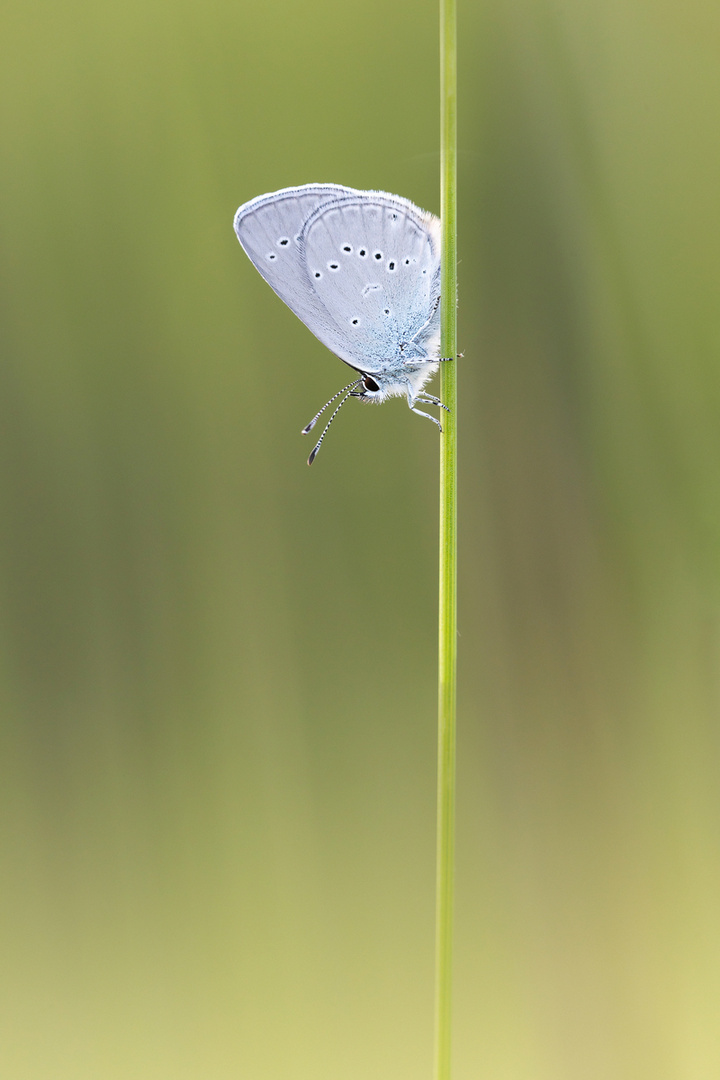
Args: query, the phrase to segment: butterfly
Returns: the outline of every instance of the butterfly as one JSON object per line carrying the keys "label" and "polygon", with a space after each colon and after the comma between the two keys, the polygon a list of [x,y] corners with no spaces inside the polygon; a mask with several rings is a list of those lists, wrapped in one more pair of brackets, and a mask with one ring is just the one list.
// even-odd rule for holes
{"label": "butterfly", "polygon": [[419,403],[447,409],[446,405],[423,389],[442,359],[439,355],[440,331],[440,265],[441,233],[439,220],[402,197],[378,191],[362,191],[334,184],[307,184],[259,196],[242,205],[235,214],[234,227],[240,244],[262,277],[323,344],[355,371],[357,377],[328,400],[302,432],[308,434],[328,407],[340,398],[307,462],[312,464],[335,416],[350,397],[379,403],[393,396],[405,396],[411,410],[441,426],[438,419],[417,407]]}

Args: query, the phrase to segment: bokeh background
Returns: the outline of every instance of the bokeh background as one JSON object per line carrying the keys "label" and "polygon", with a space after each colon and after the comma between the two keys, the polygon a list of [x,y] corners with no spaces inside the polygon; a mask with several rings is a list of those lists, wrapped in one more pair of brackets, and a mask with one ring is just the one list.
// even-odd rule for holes
{"label": "bokeh background", "polygon": [[[319,180],[394,191],[438,212],[437,12],[433,3],[307,0],[110,3],[5,0],[1,25],[0,688],[0,1076],[14,1080],[416,1080],[431,1074],[432,1029],[438,433],[403,404],[344,408],[312,470],[300,429],[348,375],[263,284],[230,228],[237,204],[279,187]],[[720,1074],[720,668],[719,62],[720,8],[708,0],[489,0],[460,3],[461,600],[455,1060],[456,1080],[715,1080]]]}

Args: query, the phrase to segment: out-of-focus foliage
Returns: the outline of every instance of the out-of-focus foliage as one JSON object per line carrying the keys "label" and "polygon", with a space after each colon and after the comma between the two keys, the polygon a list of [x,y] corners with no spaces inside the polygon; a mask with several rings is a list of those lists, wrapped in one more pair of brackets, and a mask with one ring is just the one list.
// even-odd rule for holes
{"label": "out-of-focus foliage", "polygon": [[[410,2],[123,3],[7,1],[2,13],[0,388],[0,1074],[10,1080],[413,1080],[430,1074],[432,1022],[437,431],[396,400],[376,410],[349,403],[311,471],[300,429],[348,375],[263,284],[236,243],[230,221],[238,203],[281,186],[318,180],[391,190],[438,211],[437,10]],[[510,0],[460,7],[461,632],[455,1062],[457,1080],[708,1080],[720,1073],[720,881],[718,792],[720,468],[718,6],[708,2]]]}

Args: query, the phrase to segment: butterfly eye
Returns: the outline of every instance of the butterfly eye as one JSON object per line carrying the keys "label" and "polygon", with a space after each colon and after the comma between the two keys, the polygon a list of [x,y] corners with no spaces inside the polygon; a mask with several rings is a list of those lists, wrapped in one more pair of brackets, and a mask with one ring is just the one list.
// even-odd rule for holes
{"label": "butterfly eye", "polygon": [[380,390],[378,383],[367,374],[363,378],[363,387],[365,391],[376,392]]}

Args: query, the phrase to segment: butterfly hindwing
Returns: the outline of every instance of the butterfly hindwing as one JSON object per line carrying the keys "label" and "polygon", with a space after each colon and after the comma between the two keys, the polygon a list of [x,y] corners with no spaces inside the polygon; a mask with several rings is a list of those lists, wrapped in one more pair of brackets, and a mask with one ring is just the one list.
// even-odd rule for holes
{"label": "butterfly hindwing", "polygon": [[321,205],[307,221],[301,235],[300,252],[317,295],[337,327],[342,350],[329,346],[347,361],[365,371],[377,371],[411,358],[427,356],[419,336],[439,302],[439,222],[406,201],[383,193],[366,192],[359,197],[349,195]]}

